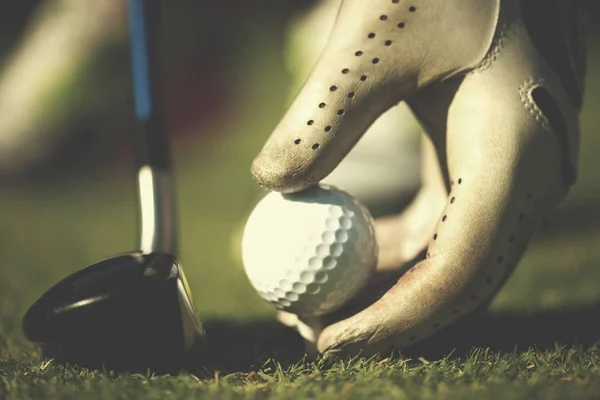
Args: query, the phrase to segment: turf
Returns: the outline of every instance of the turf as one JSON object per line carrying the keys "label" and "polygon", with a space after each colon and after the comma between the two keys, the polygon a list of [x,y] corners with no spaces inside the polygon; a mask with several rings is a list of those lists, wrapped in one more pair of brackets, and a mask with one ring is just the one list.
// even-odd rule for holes
{"label": "turf", "polygon": [[274,322],[274,311],[253,292],[244,276],[237,252],[236,232],[259,193],[248,174],[248,164],[284,108],[285,92],[280,89],[290,83],[282,68],[271,64],[281,49],[275,35],[254,31],[255,50],[235,82],[240,94],[233,113],[236,118],[217,126],[217,140],[177,147],[177,181],[181,239],[181,257],[200,312],[218,356],[196,370],[175,376],[157,376],[151,373],[122,375],[57,365],[51,360],[40,360],[37,347],[24,339],[19,326],[24,311],[48,286],[70,273],[101,258],[135,247],[135,203],[130,184],[133,177],[128,170],[90,173],[61,182],[3,188],[0,212],[0,395],[0,399],[114,399],[127,398],[222,399],[387,398],[534,399],[597,398],[600,391],[600,350],[596,344],[600,337],[600,246],[600,185],[596,173],[600,139],[595,131],[599,120],[595,107],[600,103],[600,92],[593,87],[600,79],[592,74],[600,65],[599,54],[591,54],[586,107],[582,118],[583,128],[579,181],[564,204],[534,242],[514,275],[496,298],[488,312],[445,331],[411,353],[368,359],[358,357],[350,360],[306,359],[298,336]]}

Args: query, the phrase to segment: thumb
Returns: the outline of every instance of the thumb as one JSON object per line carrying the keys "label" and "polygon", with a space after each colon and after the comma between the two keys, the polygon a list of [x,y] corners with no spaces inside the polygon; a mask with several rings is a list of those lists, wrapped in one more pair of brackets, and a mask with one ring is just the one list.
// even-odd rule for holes
{"label": "thumb", "polygon": [[330,173],[352,148],[371,124],[386,110],[420,88],[478,65],[489,49],[498,19],[499,0],[482,2],[478,0],[436,0],[413,5],[405,0],[391,0],[372,2],[357,0],[343,0],[331,36],[323,53],[305,84],[253,163],[252,172],[256,180],[267,189],[288,192],[300,191],[320,181]]}

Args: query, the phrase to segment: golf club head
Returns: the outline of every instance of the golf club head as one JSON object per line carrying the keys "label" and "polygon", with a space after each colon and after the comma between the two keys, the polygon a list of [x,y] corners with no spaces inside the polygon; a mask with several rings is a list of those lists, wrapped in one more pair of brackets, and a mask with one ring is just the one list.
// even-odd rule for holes
{"label": "golf club head", "polygon": [[167,253],[157,252],[146,254],[139,252],[131,252],[96,263],[71,275],[47,291],[26,313],[23,320],[23,329],[26,337],[31,341],[42,344],[42,355],[46,358],[53,358],[60,363],[74,364],[90,368],[105,368],[109,370],[144,371],[148,369],[158,373],[176,372],[189,366],[191,362],[197,362],[204,348],[205,332],[198,318],[182,268],[177,258]]}

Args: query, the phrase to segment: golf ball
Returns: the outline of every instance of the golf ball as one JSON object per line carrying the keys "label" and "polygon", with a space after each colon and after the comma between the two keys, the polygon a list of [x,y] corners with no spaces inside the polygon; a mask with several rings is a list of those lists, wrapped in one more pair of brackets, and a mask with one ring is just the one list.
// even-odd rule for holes
{"label": "golf ball", "polygon": [[263,298],[279,309],[303,316],[318,316],[334,311],[342,306],[360,290],[376,268],[378,250],[372,218],[368,210],[348,193],[330,185],[320,184],[302,192],[291,194],[271,192],[260,201],[249,216],[243,233],[242,244],[242,257],[245,270],[251,284]]}

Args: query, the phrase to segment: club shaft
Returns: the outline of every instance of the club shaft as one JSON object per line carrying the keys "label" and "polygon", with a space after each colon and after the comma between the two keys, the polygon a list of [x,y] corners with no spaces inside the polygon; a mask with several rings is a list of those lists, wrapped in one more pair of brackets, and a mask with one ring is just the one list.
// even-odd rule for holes
{"label": "club shaft", "polygon": [[142,252],[163,251],[174,254],[176,250],[175,206],[170,151],[169,140],[161,111],[160,92],[158,81],[157,38],[159,23],[160,0],[127,0],[130,36],[131,40],[131,58],[136,117],[141,128],[135,137],[137,180],[140,232],[139,245]]}

